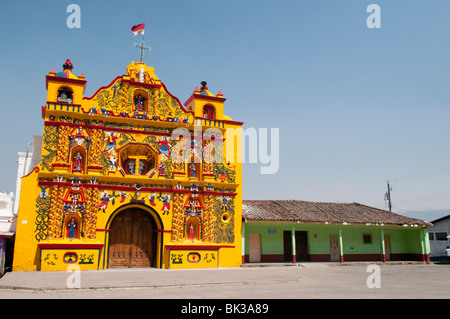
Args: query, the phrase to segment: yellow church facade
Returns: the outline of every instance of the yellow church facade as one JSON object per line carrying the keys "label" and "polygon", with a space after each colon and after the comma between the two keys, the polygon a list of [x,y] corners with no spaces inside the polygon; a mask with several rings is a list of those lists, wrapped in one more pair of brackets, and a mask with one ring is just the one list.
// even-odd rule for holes
{"label": "yellow church facade", "polygon": [[183,104],[171,94],[155,74],[154,69],[142,62],[132,63],[126,67],[126,74],[118,76],[108,85],[100,88],[90,97],[84,96],[87,81],[83,74],[74,75],[73,64],[67,59],[61,72],[50,71],[46,78],[47,100],[41,111],[44,122],[41,163],[22,179],[13,264],[13,270],[65,271],[72,265],[82,270],[116,268],[153,267],[166,269],[232,267],[241,266],[242,194],[242,168],[239,159],[242,122],[234,121],[223,113],[225,99],[220,91],[213,95],[204,81]]}

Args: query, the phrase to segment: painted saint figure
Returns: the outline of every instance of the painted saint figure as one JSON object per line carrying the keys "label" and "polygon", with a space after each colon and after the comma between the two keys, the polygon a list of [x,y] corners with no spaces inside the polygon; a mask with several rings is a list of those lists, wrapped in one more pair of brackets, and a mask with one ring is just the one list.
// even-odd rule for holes
{"label": "painted saint figure", "polygon": [[81,152],[77,152],[76,156],[74,157],[73,164],[73,171],[77,171],[78,172],[82,170],[82,157],[80,153]]}
{"label": "painted saint figure", "polygon": [[68,232],[67,238],[75,238],[76,236],[76,226],[77,226],[74,218],[72,218],[70,222],[69,222],[67,226]]}
{"label": "painted saint figure", "polygon": [[194,239],[194,228],[192,222],[189,227],[189,234],[188,238],[190,239]]}
{"label": "painted saint figure", "polygon": [[189,167],[189,177],[196,177],[196,168],[194,163],[191,163]]}
{"label": "painted saint figure", "polygon": [[145,109],[144,104],[145,98],[140,94],[139,94],[135,97],[134,102],[135,100],[135,110],[138,111],[144,111]]}

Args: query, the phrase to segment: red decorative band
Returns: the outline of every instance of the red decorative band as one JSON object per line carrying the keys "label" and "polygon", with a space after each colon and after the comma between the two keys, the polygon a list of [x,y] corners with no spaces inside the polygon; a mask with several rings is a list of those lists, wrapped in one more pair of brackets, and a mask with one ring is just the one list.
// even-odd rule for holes
{"label": "red decorative band", "polygon": [[26,177],[28,176],[32,173],[34,172],[38,173],[40,170],[39,166],[36,166],[26,175],[22,177]]}
{"label": "red decorative band", "polygon": [[132,81],[130,80],[123,79],[122,82],[130,85],[135,86],[147,88],[154,88],[159,89],[163,85],[159,84],[145,83]]}
{"label": "red decorative band", "polygon": [[166,245],[164,246],[168,249],[175,250],[218,250],[221,248],[235,248],[235,246],[233,245]]}
{"label": "red decorative band", "polygon": [[[96,184],[80,184],[76,184],[81,187],[88,188],[96,188],[109,190],[130,191],[137,191],[135,187],[127,186],[104,185]],[[143,187],[138,190],[141,192],[156,192],[177,193],[190,193],[190,190],[171,189],[161,188]],[[48,186],[58,185],[61,186],[73,186],[73,184],[69,182],[45,181],[39,181],[37,185]],[[213,191],[198,191],[199,194],[210,195],[215,195],[236,196],[238,193],[232,193]]]}
{"label": "red decorative band", "polygon": [[38,246],[42,249],[93,249],[100,249],[104,247],[104,244],[92,244],[72,243],[39,243]]}

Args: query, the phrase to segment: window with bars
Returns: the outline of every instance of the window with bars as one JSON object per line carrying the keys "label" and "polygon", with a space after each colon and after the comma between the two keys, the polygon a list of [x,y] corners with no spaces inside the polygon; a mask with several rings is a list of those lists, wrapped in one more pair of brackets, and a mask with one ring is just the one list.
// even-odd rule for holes
{"label": "window with bars", "polygon": [[214,106],[210,105],[205,105],[203,108],[203,118],[206,119],[215,120],[216,114],[215,115],[215,110]]}

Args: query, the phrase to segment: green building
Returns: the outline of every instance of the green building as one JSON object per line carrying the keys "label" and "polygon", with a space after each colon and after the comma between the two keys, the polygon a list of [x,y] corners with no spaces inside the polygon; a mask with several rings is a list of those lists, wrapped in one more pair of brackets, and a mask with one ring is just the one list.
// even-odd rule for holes
{"label": "green building", "polygon": [[429,262],[430,248],[427,229],[431,224],[421,220],[408,217],[356,203],[340,203],[314,202],[295,200],[243,200],[242,259],[243,263],[262,262],[298,262],[309,261],[313,262],[382,261],[420,261]]}

